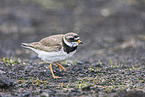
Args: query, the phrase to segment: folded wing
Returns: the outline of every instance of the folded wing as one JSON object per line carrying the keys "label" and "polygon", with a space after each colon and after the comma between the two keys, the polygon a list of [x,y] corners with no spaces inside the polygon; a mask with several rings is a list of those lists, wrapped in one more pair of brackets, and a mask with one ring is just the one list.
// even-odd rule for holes
{"label": "folded wing", "polygon": [[34,49],[41,50],[49,52],[55,51],[59,51],[62,47],[62,37],[65,35],[52,35],[54,36],[50,36],[43,39],[38,42],[28,43],[22,43],[22,46],[26,48],[32,49],[33,48]]}

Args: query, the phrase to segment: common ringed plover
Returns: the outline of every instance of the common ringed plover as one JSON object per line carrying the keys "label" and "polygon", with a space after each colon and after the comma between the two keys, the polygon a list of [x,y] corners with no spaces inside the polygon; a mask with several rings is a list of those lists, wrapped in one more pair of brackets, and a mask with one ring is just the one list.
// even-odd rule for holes
{"label": "common ringed plover", "polygon": [[79,44],[82,44],[82,42],[81,42],[78,34],[71,32],[70,32],[66,34],[62,34],[54,35],[44,38],[38,42],[28,43],[22,43],[22,46],[26,48],[28,48],[32,50],[37,53],[39,58],[42,58],[40,59],[47,63],[50,63],[50,65],[49,65],[53,78],[60,78],[62,77],[55,76],[52,69],[52,64],[53,62],[59,66],[60,70],[60,72],[62,68],[65,72],[67,70],[61,65],[56,62],[60,61],[65,60],[71,57],[75,53],[77,48]]}

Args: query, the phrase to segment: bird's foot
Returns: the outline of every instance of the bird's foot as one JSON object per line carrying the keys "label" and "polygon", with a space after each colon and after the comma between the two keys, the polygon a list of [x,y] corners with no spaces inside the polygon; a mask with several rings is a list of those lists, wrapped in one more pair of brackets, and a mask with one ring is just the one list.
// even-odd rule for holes
{"label": "bird's foot", "polygon": [[63,77],[53,76],[53,78],[61,78]]}
{"label": "bird's foot", "polygon": [[61,65],[56,62],[55,63],[59,66],[61,72],[63,70],[61,70],[62,68],[65,72],[67,70]]}
{"label": "bird's foot", "polygon": [[67,70],[63,67],[59,67],[60,69],[60,73],[62,71],[61,68],[65,71]]}

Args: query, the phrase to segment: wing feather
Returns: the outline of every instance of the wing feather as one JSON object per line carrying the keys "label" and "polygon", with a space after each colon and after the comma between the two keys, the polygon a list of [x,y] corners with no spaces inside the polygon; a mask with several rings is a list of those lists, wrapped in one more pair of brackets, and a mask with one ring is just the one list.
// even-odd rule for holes
{"label": "wing feather", "polygon": [[59,35],[55,35],[47,37],[43,39],[38,42],[28,43],[22,43],[22,46],[26,48],[32,48],[45,51],[50,52],[55,51],[59,51],[62,47],[62,43],[61,45],[62,41],[62,37],[65,36],[61,34]]}

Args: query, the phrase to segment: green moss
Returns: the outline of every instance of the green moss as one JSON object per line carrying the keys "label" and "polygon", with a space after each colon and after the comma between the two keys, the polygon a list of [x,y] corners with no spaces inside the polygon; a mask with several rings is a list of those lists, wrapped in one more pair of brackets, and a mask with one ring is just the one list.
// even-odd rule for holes
{"label": "green moss", "polygon": [[7,66],[11,66],[18,65],[23,63],[22,60],[21,60],[18,58],[13,57],[9,58],[4,57],[0,60]]}

